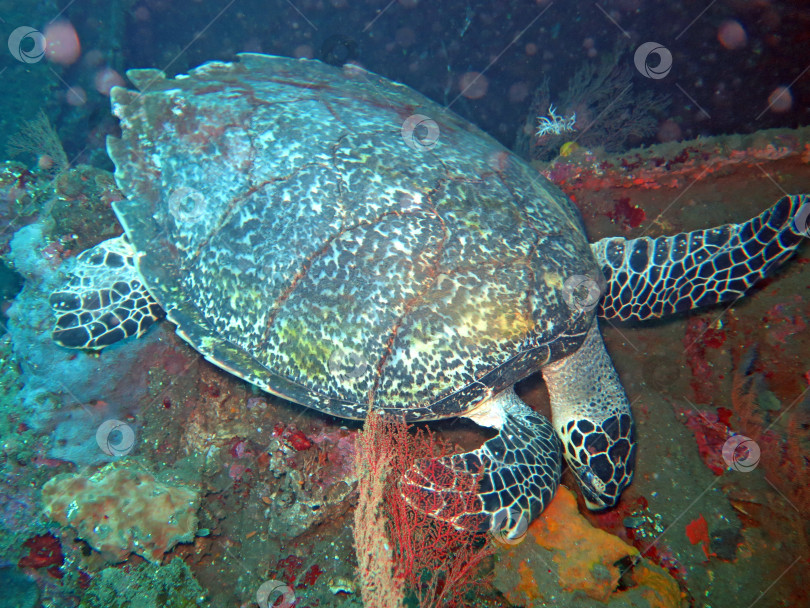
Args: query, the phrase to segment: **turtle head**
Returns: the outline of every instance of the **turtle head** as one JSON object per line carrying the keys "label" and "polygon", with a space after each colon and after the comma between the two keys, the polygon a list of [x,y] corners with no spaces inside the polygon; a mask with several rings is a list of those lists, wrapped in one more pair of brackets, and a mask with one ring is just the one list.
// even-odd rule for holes
{"label": "turtle head", "polygon": [[626,413],[611,415],[600,421],[589,419],[568,420],[561,428],[560,435],[565,448],[565,457],[576,477],[583,493],[587,507],[592,510],[599,510],[615,506],[622,492],[632,482],[635,460],[635,441],[632,417]]}

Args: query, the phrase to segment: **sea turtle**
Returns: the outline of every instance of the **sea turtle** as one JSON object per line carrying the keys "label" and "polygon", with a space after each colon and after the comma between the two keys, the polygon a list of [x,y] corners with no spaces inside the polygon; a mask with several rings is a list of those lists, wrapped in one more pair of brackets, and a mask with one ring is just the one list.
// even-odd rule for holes
{"label": "sea turtle", "polygon": [[[787,196],[752,221],[669,237],[635,239],[609,238],[590,245],[576,207],[559,189],[484,132],[413,90],[352,65],[338,68],[314,61],[244,53],[233,63],[211,62],[174,79],[157,70],[131,70],[127,75],[140,92],[115,87],[110,96],[123,133],[106,143],[124,199],[112,204],[125,233],[80,254],[66,286],[50,297],[58,319],[52,337],[66,347],[98,349],[129,336],[140,335],[165,312],[180,336],[211,362],[270,393],[336,416],[363,420],[370,406],[415,422],[462,416],[499,432],[475,451],[416,464],[404,481],[427,492],[454,492],[436,484],[436,470],[481,476],[475,507],[455,523],[493,525],[513,536],[548,504],[560,480],[562,453],[575,474],[590,508],[612,507],[632,478],[635,452],[634,424],[628,401],[602,341],[595,317],[643,320],[740,297],[750,285],[791,254],[803,235],[792,219],[808,196]],[[553,424],[516,397],[512,385],[540,369],[550,392]]]}

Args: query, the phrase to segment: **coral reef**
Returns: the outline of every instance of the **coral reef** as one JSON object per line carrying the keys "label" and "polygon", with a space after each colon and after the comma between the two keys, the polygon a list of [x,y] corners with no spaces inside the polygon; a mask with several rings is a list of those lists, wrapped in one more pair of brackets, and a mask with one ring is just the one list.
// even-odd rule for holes
{"label": "coral reef", "polygon": [[0,233],[0,253],[7,255],[11,238],[15,234],[14,230],[35,221],[39,212],[53,195],[52,178],[40,171],[30,171],[24,164],[14,161],[5,161],[0,164],[0,226],[4,226]]}
{"label": "coral reef", "polygon": [[45,515],[62,524],[72,526],[79,536],[111,562],[124,561],[132,551],[153,562],[159,562],[165,553],[178,543],[191,541],[197,529],[198,492],[190,489],[161,483],[150,474],[109,464],[89,478],[78,474],[59,474],[44,485],[42,492]]}
{"label": "coral reef", "polygon": [[808,162],[810,155],[810,126],[794,130],[767,130],[748,135],[723,136],[686,142],[657,144],[630,152],[610,155],[594,151],[585,151],[558,158],[539,167],[542,173],[572,197],[584,192],[594,193],[615,188],[625,188],[634,190],[685,189],[697,179],[703,179],[712,174],[728,177],[734,171],[762,170],[765,163],[776,161],[788,161],[782,165]]}
{"label": "coral reef", "polygon": [[[803,396],[807,383],[808,334],[802,329],[810,315],[806,293],[808,253],[806,246],[774,278],[763,281],[747,297],[732,306],[698,313],[649,327],[603,327],[609,351],[634,406],[639,438],[643,437],[634,482],[615,510],[587,515],[593,521],[611,521],[610,531],[626,536],[650,561],[668,569],[696,604],[724,605],[735,597],[748,604],[757,601],[764,588],[773,585],[760,603],[771,605],[805,605],[808,600],[804,572],[796,557],[807,554],[809,528],[801,513],[801,499],[793,493],[807,483],[799,481],[809,452],[806,432],[793,433],[785,444],[792,417],[798,429],[805,428]],[[786,192],[805,192],[810,176],[810,128],[775,130],[657,145],[611,156],[577,153],[540,168],[577,202],[592,240],[619,233],[629,237],[668,234],[732,222],[758,214]],[[748,434],[736,411],[753,411],[777,442],[762,442],[760,466],[749,472],[730,470],[722,458],[722,447],[732,432]],[[735,371],[745,368],[742,355],[755,345],[759,356],[742,393],[752,392],[755,409],[737,407],[733,386]],[[624,198],[628,207],[643,209],[647,218],[635,229],[610,214]],[[704,551],[706,534],[695,523],[702,515],[708,525],[709,560]],[[649,508],[636,514],[630,506],[643,496]]]}
{"label": "coral reef", "polygon": [[45,208],[53,221],[53,240],[74,255],[100,242],[121,234],[122,230],[112,210],[111,203],[124,198],[115,185],[113,176],[110,172],[85,165],[78,165],[59,175],[52,182],[53,193]]}
{"label": "coral reef", "polygon": [[[211,598],[211,606],[250,604],[260,580],[277,577],[295,589],[299,606],[358,606],[349,533],[354,439],[353,423],[321,417],[267,395],[259,395],[240,381],[210,366],[177,339],[168,323],[99,357],[60,349],[49,342],[48,288],[75,253],[119,230],[108,206],[115,194],[110,173],[75,167],[53,180],[45,173],[9,161],[0,170],[0,252],[7,255],[9,239],[16,237],[11,257],[27,282],[13,307],[11,330],[0,345],[2,491],[0,499],[0,580],[5,586],[20,559],[35,583],[17,581],[32,608],[41,592],[43,605],[70,606],[85,589],[84,606],[153,605],[197,606],[197,589],[186,574],[144,563],[134,554],[121,566],[98,571],[102,558],[68,528],[58,535],[65,563],[38,513],[37,489],[58,470],[110,460],[95,443],[95,430],[104,419],[122,418],[136,430],[139,459],[152,469],[191,467],[184,457],[193,453],[205,467],[200,529],[192,544],[176,544],[171,554],[181,556]],[[632,541],[652,562],[677,570],[698,604],[725,605],[731,596],[750,603],[771,583],[774,587],[763,604],[806,605],[801,563],[790,569],[794,555],[807,555],[807,522],[787,501],[805,505],[807,453],[806,424],[799,414],[807,406],[793,400],[806,386],[806,306],[802,294],[807,259],[800,259],[779,281],[750,300],[715,324],[718,310],[689,324],[689,338],[700,339],[695,367],[679,361],[684,322],[646,329],[646,343],[634,329],[605,328],[610,346],[634,402],[645,450],[625,502],[599,517],[615,520],[610,531]],[[667,232],[748,217],[747,203],[766,206],[779,194],[765,173],[790,192],[807,181],[809,129],[663,145],[606,158],[574,145],[547,170],[579,202],[593,237],[648,228]],[[609,602],[638,606],[676,606],[680,592],[667,573],[641,559],[623,574]],[[698,451],[716,467],[725,426],[756,436],[763,446],[763,460],[757,472],[714,474],[698,459]],[[512,551],[533,547],[533,560],[547,559],[551,574],[521,561],[509,580],[505,566],[498,569],[512,592],[545,590],[562,607],[566,602],[552,553],[528,539]],[[690,431],[679,423],[667,401],[651,399],[654,378],[642,376],[641,354],[656,363],[666,378],[655,387],[672,400],[696,393],[735,410],[730,419],[722,406],[702,413],[695,407],[685,414]],[[733,336],[743,328],[745,343],[759,343],[764,362],[755,369],[767,382],[745,380],[731,393],[732,371],[718,364],[740,349]],[[674,188],[690,189],[666,218],[655,218],[674,198]],[[604,607],[603,603],[579,592],[567,605]],[[427,572],[442,590],[448,563]],[[641,345],[637,352],[621,352],[624,337]],[[701,491],[716,479],[718,484],[689,510]],[[408,590],[407,606],[416,604],[416,592]],[[159,587],[167,579],[180,587]],[[596,574],[612,572],[594,564]]]}
{"label": "coral reef", "polygon": [[145,608],[191,608],[199,606],[205,606],[206,594],[185,562],[177,557],[164,566],[146,563],[130,568],[107,568],[98,573],[93,579],[78,608],[128,608],[132,607]]}

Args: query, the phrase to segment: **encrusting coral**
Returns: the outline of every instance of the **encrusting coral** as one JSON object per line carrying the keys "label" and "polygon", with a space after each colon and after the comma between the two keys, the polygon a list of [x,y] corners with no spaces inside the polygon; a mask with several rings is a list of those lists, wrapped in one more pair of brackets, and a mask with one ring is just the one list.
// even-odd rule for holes
{"label": "encrusting coral", "polygon": [[42,495],[45,514],[56,522],[73,527],[79,536],[111,562],[124,561],[130,553],[136,553],[153,562],[160,562],[165,552],[178,543],[191,541],[197,528],[197,512],[199,504],[199,494],[192,490],[159,482],[149,473],[108,465],[89,478],[80,474],[61,474],[51,479],[43,486]]}

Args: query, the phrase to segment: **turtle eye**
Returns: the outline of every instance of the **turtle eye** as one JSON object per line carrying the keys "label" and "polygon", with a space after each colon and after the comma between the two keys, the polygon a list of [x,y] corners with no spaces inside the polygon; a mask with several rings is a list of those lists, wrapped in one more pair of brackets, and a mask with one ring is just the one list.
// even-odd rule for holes
{"label": "turtle eye", "polygon": [[605,490],[605,482],[600,479],[588,465],[582,467],[576,472],[582,486],[586,486],[591,492],[596,494],[597,496],[603,494]]}
{"label": "turtle eye", "polygon": [[604,496],[605,486],[604,482],[597,476],[589,466],[585,465],[575,470],[575,474],[579,483],[587,507],[591,510],[601,510],[613,504],[605,500]]}

